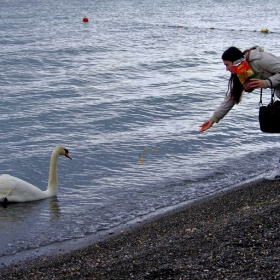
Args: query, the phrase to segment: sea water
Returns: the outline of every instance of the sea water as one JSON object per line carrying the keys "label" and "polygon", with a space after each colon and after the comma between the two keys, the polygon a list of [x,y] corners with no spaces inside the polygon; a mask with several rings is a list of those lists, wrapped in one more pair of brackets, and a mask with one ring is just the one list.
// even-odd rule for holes
{"label": "sea water", "polygon": [[[155,0],[151,1],[76,0],[46,1],[2,0],[0,12],[0,109],[0,161],[1,173],[7,173],[29,182],[43,190],[47,188],[50,156],[55,145],[65,145],[73,159],[60,158],[58,164],[59,196],[40,201],[10,205],[6,208],[0,206],[0,256],[14,258],[15,254],[69,240],[77,240],[111,231],[115,228],[181,205],[262,177],[272,169],[280,156],[279,136],[260,133],[258,122],[259,90],[245,95],[240,105],[236,106],[221,122],[202,134],[198,134],[199,125],[209,118],[226,94],[229,75],[221,60],[222,51],[233,45],[243,50],[258,44],[268,51],[280,56],[279,38],[280,28],[277,1],[224,1]],[[82,22],[84,16],[88,17],[89,23]],[[265,33],[259,31],[266,28],[271,32]],[[267,103],[270,92],[266,89]]]}

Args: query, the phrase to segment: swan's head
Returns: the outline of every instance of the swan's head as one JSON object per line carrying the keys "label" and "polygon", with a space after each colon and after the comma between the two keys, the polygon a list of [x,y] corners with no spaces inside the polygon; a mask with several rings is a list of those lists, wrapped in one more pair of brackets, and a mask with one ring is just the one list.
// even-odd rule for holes
{"label": "swan's head", "polygon": [[64,146],[56,146],[53,152],[54,153],[56,153],[60,156],[64,155],[65,156],[70,159],[72,159],[70,155],[69,154],[68,148],[67,150]]}

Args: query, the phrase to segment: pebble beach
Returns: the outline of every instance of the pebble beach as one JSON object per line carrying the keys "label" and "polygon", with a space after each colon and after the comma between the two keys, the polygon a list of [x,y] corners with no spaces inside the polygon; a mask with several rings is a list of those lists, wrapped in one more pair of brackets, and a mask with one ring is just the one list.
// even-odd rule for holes
{"label": "pebble beach", "polygon": [[0,265],[0,279],[106,279],[206,279],[280,279],[280,182],[262,180],[208,198],[154,219],[132,228],[111,236],[99,243],[91,244],[81,249],[57,256],[43,256],[30,260],[22,261],[8,266]]}

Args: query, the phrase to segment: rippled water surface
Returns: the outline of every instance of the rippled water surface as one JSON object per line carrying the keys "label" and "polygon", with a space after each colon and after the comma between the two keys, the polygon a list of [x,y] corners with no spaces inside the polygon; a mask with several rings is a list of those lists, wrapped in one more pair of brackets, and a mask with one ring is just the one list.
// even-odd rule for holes
{"label": "rippled water surface", "polygon": [[[259,130],[257,117],[258,111],[259,92],[248,94],[244,97],[242,103],[232,110],[225,119],[204,134],[198,134],[199,125],[212,114],[225,95],[229,75],[220,59],[222,53],[227,47],[234,45],[242,49],[258,44],[276,55],[280,55],[279,39],[280,27],[277,0],[266,1],[265,10],[262,1],[174,1],[114,1],[110,0],[80,1],[27,1],[5,0],[1,2],[0,17],[0,89],[1,93],[0,106],[0,159],[1,173],[8,173],[27,181],[44,190],[47,186],[50,155],[55,145],[65,145],[74,159],[60,158],[58,167],[59,193],[57,197],[35,202],[0,207],[0,257],[66,240],[83,237],[101,232],[143,216],[224,190],[238,184],[261,177],[273,167],[279,155],[279,136],[262,134]],[[90,19],[88,23],[81,22],[84,15]],[[267,34],[259,31],[267,27],[271,32]]]}

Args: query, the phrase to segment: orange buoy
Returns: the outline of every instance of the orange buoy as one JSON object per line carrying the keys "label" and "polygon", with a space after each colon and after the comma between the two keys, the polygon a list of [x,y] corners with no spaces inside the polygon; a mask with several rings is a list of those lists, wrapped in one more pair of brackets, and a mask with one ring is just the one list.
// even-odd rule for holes
{"label": "orange buoy", "polygon": [[83,20],[83,22],[88,22],[89,21],[87,17],[84,17]]}

